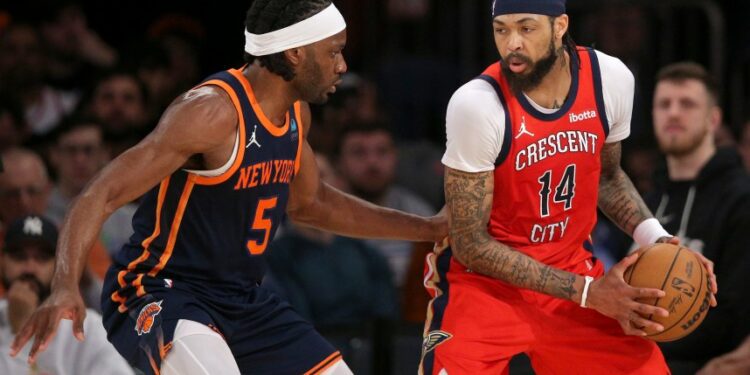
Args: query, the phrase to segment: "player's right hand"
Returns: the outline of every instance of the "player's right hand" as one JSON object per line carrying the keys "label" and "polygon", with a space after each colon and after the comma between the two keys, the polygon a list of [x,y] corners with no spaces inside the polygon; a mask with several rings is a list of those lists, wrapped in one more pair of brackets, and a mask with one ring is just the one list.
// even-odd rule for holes
{"label": "player's right hand", "polygon": [[57,288],[52,293],[36,310],[17,334],[11,346],[10,355],[15,357],[33,336],[34,340],[28,359],[29,364],[33,364],[39,352],[44,351],[54,337],[61,319],[69,319],[73,321],[73,334],[79,341],[84,339],[83,323],[87,312],[78,288]]}
{"label": "player's right hand", "polygon": [[639,254],[636,252],[625,258],[602,277],[592,282],[589,288],[587,306],[596,310],[601,313],[618,321],[626,335],[646,336],[645,328],[650,328],[660,332],[664,329],[662,325],[643,317],[653,315],[667,317],[669,312],[665,309],[636,301],[637,298],[660,298],[666,296],[662,290],[650,288],[640,288],[632,287],[624,281],[623,275],[626,269],[637,261]]}

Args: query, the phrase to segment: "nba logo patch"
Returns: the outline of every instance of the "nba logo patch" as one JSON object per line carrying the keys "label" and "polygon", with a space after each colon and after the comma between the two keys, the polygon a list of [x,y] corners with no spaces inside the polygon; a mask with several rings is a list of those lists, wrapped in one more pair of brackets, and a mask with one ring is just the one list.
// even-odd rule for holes
{"label": "nba logo patch", "polygon": [[150,333],[154,323],[156,317],[162,309],[161,305],[163,300],[154,302],[148,304],[142,308],[139,314],[136,322],[135,329],[139,336]]}
{"label": "nba logo patch", "polygon": [[298,139],[297,124],[295,120],[296,119],[291,119],[290,129],[291,133],[291,140],[293,141],[297,141]]}

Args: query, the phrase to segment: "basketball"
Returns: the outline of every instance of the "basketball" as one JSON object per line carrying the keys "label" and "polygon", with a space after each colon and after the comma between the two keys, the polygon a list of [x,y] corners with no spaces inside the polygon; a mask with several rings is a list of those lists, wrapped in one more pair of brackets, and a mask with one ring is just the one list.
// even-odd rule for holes
{"label": "basketball", "polygon": [[646,332],[649,339],[660,342],[665,342],[677,340],[691,333],[702,323],[710,306],[710,283],[707,272],[693,252],[681,246],[670,244],[655,244],[643,249],[637,261],[627,269],[624,275],[624,280],[633,287],[641,287],[661,289],[667,294],[662,298],[644,298],[637,301],[664,308],[669,312],[669,316],[665,318],[660,316],[644,316],[648,319],[658,323],[664,327],[664,331],[660,332],[647,328]]}

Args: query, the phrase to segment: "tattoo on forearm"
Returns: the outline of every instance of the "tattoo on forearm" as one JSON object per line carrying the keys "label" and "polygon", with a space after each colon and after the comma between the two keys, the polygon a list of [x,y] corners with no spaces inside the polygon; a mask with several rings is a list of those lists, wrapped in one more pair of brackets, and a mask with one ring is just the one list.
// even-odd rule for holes
{"label": "tattoo on forearm", "polygon": [[575,287],[576,275],[543,264],[524,254],[496,241],[488,235],[487,228],[492,206],[492,193],[494,186],[493,172],[477,173],[467,173],[454,170],[449,168],[446,173],[445,186],[447,204],[450,211],[450,235],[455,254],[461,262],[472,270],[517,286],[530,289],[565,299],[571,299],[579,293]]}
{"label": "tattoo on forearm", "polygon": [[621,150],[619,143],[605,145],[601,157],[602,171],[599,189],[598,205],[603,212],[619,227],[628,234],[632,234],[636,226],[644,220],[652,216],[646,205],[629,178],[620,167]]}

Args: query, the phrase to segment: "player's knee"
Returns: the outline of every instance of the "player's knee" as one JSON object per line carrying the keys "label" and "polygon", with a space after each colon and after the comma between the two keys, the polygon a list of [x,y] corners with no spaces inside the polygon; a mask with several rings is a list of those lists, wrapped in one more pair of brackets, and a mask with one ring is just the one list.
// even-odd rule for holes
{"label": "player's knee", "polygon": [[181,375],[240,374],[239,369],[228,345],[220,335],[203,324],[185,320],[180,320],[176,329],[172,343],[172,348],[161,363],[161,373],[165,375]]}

